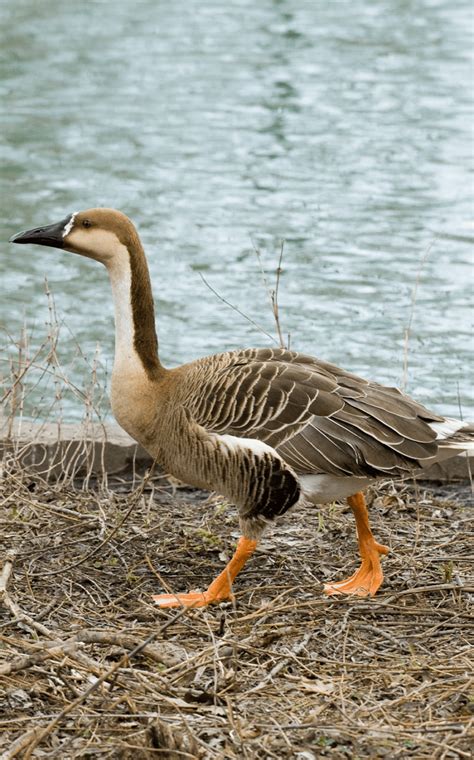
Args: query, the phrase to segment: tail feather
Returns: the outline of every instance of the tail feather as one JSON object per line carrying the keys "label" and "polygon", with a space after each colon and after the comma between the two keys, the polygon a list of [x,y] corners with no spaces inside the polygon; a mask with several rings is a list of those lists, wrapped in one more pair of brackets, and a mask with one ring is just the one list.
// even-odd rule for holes
{"label": "tail feather", "polygon": [[452,458],[465,452],[466,456],[470,456],[474,455],[474,423],[454,419],[450,418],[446,418],[443,422],[434,422],[430,423],[430,427],[437,433],[438,449],[436,456],[424,462],[423,467]]}

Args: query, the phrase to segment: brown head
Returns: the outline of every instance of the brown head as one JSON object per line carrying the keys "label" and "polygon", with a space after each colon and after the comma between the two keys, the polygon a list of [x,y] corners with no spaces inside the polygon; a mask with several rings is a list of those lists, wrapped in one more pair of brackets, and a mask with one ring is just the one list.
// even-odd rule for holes
{"label": "brown head", "polygon": [[130,296],[133,313],[135,336],[135,346],[149,374],[153,374],[159,365],[154,319],[154,311],[151,287],[145,255],[135,227],[128,217],[118,210],[106,208],[94,208],[70,214],[59,222],[48,226],[39,227],[14,235],[9,241],[19,244],[36,244],[63,249],[101,262],[111,271],[127,268],[129,263],[131,273]]}
{"label": "brown head", "polygon": [[102,208],[93,208],[84,211],[72,213],[59,222],[51,225],[36,228],[14,235],[9,241],[20,244],[29,243],[64,249],[99,261],[107,265],[111,264],[121,244],[130,251],[142,250],[138,235],[132,222],[122,213],[114,209]]}

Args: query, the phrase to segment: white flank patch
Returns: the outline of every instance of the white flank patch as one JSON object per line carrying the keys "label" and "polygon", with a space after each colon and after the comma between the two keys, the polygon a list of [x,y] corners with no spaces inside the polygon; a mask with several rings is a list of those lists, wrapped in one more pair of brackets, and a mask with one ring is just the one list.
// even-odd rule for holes
{"label": "white flank patch", "polygon": [[70,233],[74,225],[75,218],[78,212],[77,211],[72,214],[70,219],[66,226],[64,228],[62,234],[63,240]]}
{"label": "white flank patch", "polygon": [[244,448],[252,450],[255,454],[260,455],[266,452],[270,453],[279,458],[281,458],[273,448],[267,444],[256,439],[242,438],[230,435],[217,435],[218,440],[231,450],[236,450]]}
{"label": "white flank patch", "polygon": [[451,418],[447,418],[442,422],[431,422],[430,425],[431,429],[436,432],[437,436],[437,440],[443,440],[448,439],[461,429],[466,426],[466,423],[460,420],[455,419]]}

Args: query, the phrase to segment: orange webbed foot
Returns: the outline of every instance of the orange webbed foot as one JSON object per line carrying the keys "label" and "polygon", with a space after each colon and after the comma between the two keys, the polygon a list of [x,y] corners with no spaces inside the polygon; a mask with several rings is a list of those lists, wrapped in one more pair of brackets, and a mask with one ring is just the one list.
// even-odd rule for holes
{"label": "orange webbed foot", "polygon": [[386,555],[389,551],[388,547],[379,543],[374,539],[369,522],[369,517],[363,493],[359,492],[346,499],[353,512],[356,522],[359,550],[362,561],[360,568],[351,576],[347,579],[339,582],[325,584],[324,590],[327,595],[342,594],[350,594],[360,596],[373,596],[383,582],[383,574],[379,555]]}
{"label": "orange webbed foot", "polygon": [[187,607],[191,608],[204,607],[216,603],[233,599],[232,584],[238,573],[244,566],[246,561],[253,553],[258,545],[256,540],[240,537],[236,550],[230,561],[217,578],[213,581],[205,592],[199,592],[153,595],[152,600],[161,607]]}
{"label": "orange webbed foot", "polygon": [[181,607],[195,608],[207,606],[214,602],[220,602],[232,598],[231,594],[220,597],[216,595],[212,597],[208,592],[191,592],[189,593],[167,594],[153,595],[151,598],[157,605],[164,608]]}
{"label": "orange webbed foot", "polygon": [[374,541],[365,545],[361,551],[362,561],[360,568],[351,576],[347,579],[339,582],[325,584],[324,590],[327,595],[342,594],[350,594],[363,597],[376,595],[375,594],[383,581],[383,574],[380,559],[380,555],[386,555],[389,551],[388,547]]}

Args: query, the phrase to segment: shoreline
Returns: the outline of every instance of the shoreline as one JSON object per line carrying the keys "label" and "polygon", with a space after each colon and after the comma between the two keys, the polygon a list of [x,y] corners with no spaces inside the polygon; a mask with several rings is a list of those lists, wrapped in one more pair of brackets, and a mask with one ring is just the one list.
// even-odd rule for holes
{"label": "shoreline", "polygon": [[[9,431],[10,422],[4,418],[0,421],[0,458],[8,451],[14,451],[20,458],[23,465],[49,477],[56,477],[60,471],[71,470],[78,474],[85,473],[96,475],[105,473],[112,475],[122,474],[151,466],[153,460],[143,447],[134,441],[127,433],[114,423],[42,423],[22,420],[14,422]],[[417,473],[417,479],[422,481],[455,482],[471,481],[474,470],[474,455],[468,456],[462,452],[455,457],[433,465],[425,471]]]}

